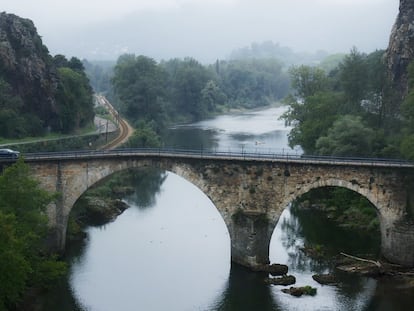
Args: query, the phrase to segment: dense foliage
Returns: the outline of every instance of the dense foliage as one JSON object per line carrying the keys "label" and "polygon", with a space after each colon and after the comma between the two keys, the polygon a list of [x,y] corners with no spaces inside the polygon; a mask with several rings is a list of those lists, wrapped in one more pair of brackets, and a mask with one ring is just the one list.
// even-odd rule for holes
{"label": "dense foliage", "polygon": [[94,116],[92,89],[89,84],[89,81],[84,71],[84,67],[80,60],[73,57],[68,61],[63,55],[58,55],[54,57],[54,62],[57,68],[59,80],[58,89],[56,94],[58,107],[59,116],[55,122],[55,128],[64,133],[69,133],[76,129],[82,128],[92,121]]}
{"label": "dense foliage", "polygon": [[396,100],[386,74],[386,68],[383,62],[383,51],[377,51],[367,55],[358,51],[354,48],[343,59],[337,67],[329,72],[317,67],[305,66],[293,67],[290,71],[294,93],[286,98],[290,110],[283,117],[294,126],[288,139],[291,146],[300,145],[306,154],[316,154],[342,156],[399,157],[402,151],[401,138],[407,135],[399,130],[408,116],[404,108],[400,115],[399,108],[400,104]]}
{"label": "dense foliage", "polygon": [[[179,59],[173,59],[159,63],[151,58],[144,56],[124,55],[119,58],[114,70],[113,84],[115,93],[118,99],[120,111],[131,120],[139,130],[140,137],[149,137],[151,131],[158,135],[169,122],[196,121],[227,109],[244,107],[251,108],[267,105],[284,97],[289,89],[289,82],[288,77],[281,64],[274,59],[259,59],[218,61],[214,64],[206,66],[191,58]],[[140,146],[145,146],[151,139],[143,139],[138,137],[134,141],[141,141]]]}
{"label": "dense foliage", "polygon": [[370,231],[379,233],[379,221],[376,208],[364,197],[357,193],[347,189],[339,187],[324,187],[314,189],[305,194],[295,201],[294,207],[298,202],[300,207],[315,207],[327,213],[328,218],[340,224],[341,226],[356,229],[362,231]]}
{"label": "dense foliage", "polygon": [[20,159],[17,163],[7,168],[0,177],[0,299],[0,310],[10,310],[19,302],[28,287],[44,288],[52,286],[52,282],[65,273],[65,264],[56,260],[53,256],[47,255],[44,243],[47,232],[47,217],[45,213],[46,206],[54,197],[40,189],[37,182],[29,177],[28,168]]}

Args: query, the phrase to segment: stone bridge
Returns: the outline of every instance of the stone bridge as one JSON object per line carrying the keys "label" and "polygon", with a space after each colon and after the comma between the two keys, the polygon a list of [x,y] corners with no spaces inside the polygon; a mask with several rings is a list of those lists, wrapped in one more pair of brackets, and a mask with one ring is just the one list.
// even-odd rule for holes
{"label": "stone bridge", "polygon": [[414,165],[406,162],[389,162],[376,160],[313,158],[267,155],[230,154],[152,150],[125,150],[115,151],[67,153],[27,154],[25,160],[31,168],[32,175],[38,179],[44,189],[61,194],[60,198],[48,207],[48,214],[54,234],[53,244],[58,250],[64,251],[68,217],[73,206],[80,196],[94,184],[116,172],[132,168],[155,167],[177,174],[195,185],[209,197],[223,218],[231,237],[231,255],[234,262],[250,267],[268,263],[270,240],[274,229],[283,210],[294,200],[312,189],[329,186],[343,187],[354,191],[367,198],[376,208],[380,223],[382,255],[390,261],[407,266],[414,266],[414,226],[411,220],[409,185],[414,172]]}

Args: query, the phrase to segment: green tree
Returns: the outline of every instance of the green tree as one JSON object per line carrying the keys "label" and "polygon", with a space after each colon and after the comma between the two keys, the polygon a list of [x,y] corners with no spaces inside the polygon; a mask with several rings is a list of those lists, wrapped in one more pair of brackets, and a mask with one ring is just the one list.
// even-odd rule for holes
{"label": "green tree", "polygon": [[58,120],[56,126],[62,132],[67,133],[85,126],[93,120],[94,113],[93,106],[92,90],[89,85],[89,82],[86,76],[83,72],[76,71],[68,67],[62,67],[58,69],[58,73],[60,80],[58,87],[58,92],[57,96],[58,100]]}
{"label": "green tree", "polygon": [[343,108],[343,114],[358,113],[361,111],[361,101],[367,97],[368,81],[368,67],[366,61],[366,55],[361,53],[354,47],[339,66],[339,72],[341,85],[346,99],[346,104]]}
{"label": "green tree", "polygon": [[316,150],[316,142],[319,137],[326,135],[333,123],[338,117],[338,103],[340,103],[342,99],[340,95],[330,92],[320,92],[322,93],[317,93],[312,96],[307,97],[304,103],[298,102],[294,100],[290,101],[290,106],[288,112],[284,114],[283,118],[294,125],[288,137],[289,141],[289,144],[292,148],[297,145],[301,146],[306,154],[313,154]]}
{"label": "green tree", "polygon": [[216,83],[214,80],[209,80],[206,84],[204,88],[202,89],[201,94],[202,105],[206,108],[209,113],[211,113],[217,111],[218,106],[223,106],[226,102],[226,96],[224,93]]}
{"label": "green tree", "polygon": [[149,122],[154,121],[161,127],[163,117],[164,105],[164,96],[165,74],[154,59],[144,56],[124,55],[119,58],[114,70],[113,84],[117,96],[120,100],[121,104],[121,111],[133,121],[142,120]]}
{"label": "green tree", "polygon": [[47,217],[44,210],[54,197],[41,189],[36,181],[29,177],[29,167],[20,159],[17,163],[7,168],[0,177],[0,285],[0,310],[7,310],[16,304],[22,296],[27,287],[44,287],[51,286],[52,282],[64,274],[66,267],[64,263],[56,261],[54,257],[47,256],[47,250],[44,244],[44,240],[47,234]]}
{"label": "green tree", "polygon": [[127,146],[133,148],[149,148],[160,147],[161,143],[160,142],[160,138],[155,129],[154,130],[155,125],[153,124],[147,123],[143,121],[139,121],[135,126],[135,130],[134,133],[127,143]]}
{"label": "green tree", "polygon": [[292,87],[295,91],[295,95],[301,100],[303,100],[310,96],[314,95],[327,89],[327,78],[325,72],[321,68],[302,65],[298,67],[292,67],[289,71],[291,79],[291,83]]}
{"label": "green tree", "polygon": [[345,156],[373,156],[373,147],[375,139],[375,134],[373,130],[363,124],[361,116],[345,115],[334,122],[332,127],[328,131],[327,135],[319,137],[316,142],[316,152],[322,155]]}
{"label": "green tree", "polygon": [[198,120],[208,115],[208,108],[202,98],[202,91],[210,80],[212,80],[212,73],[195,59],[191,58],[186,58],[183,60],[174,59],[171,64],[168,62],[162,65],[168,68],[166,68],[168,75],[169,95],[170,109],[175,113],[193,121]]}
{"label": "green tree", "polygon": [[[355,149],[356,154],[352,154],[352,148],[347,151],[337,149],[331,144],[332,132],[330,137],[327,130],[333,131],[332,126],[334,121],[342,119],[346,115],[351,115],[355,117],[359,117],[358,121],[352,120],[349,130],[358,125],[360,129],[374,131],[376,136],[370,141],[369,152],[367,148],[365,155],[388,156],[395,157],[399,142],[399,127],[400,123],[392,90],[386,74],[386,68],[383,62],[383,51],[376,51],[368,55],[363,54],[353,48],[338,66],[327,75],[319,70],[303,66],[294,68],[290,71],[294,93],[284,100],[290,107],[284,117],[293,127],[289,137],[290,146],[300,144],[306,153],[320,152],[318,153],[358,155],[359,151]],[[315,144],[321,138],[318,148]],[[344,140],[351,141],[350,137]],[[353,133],[358,136],[355,130]]]}
{"label": "green tree", "polygon": [[277,59],[238,59],[240,60],[222,61],[220,64],[220,70],[218,76],[218,86],[225,92],[229,107],[241,107],[252,108],[270,104],[286,96],[289,88],[289,79],[283,68],[282,64]]}
{"label": "green tree", "polygon": [[0,136],[7,138],[20,137],[24,137],[27,133],[25,127],[25,120],[21,115],[20,111],[23,106],[23,102],[20,97],[14,95],[11,87],[5,80],[0,77]]}

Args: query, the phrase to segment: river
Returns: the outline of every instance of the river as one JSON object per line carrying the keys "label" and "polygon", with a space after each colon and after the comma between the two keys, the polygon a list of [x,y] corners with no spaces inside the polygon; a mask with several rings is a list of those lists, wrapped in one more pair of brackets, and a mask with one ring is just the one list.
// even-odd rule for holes
{"label": "river", "polygon": [[[230,239],[224,222],[210,200],[195,186],[175,174],[153,170],[145,171],[146,181],[136,186],[135,194],[123,198],[131,206],[113,222],[103,226],[87,228],[88,238],[82,247],[69,249],[70,271],[67,282],[50,295],[45,310],[131,311],[142,310],[148,311],[169,310],[173,311],[212,310],[228,311],[315,310],[406,310],[411,308],[414,293],[412,289],[397,288],[393,281],[373,279],[338,273],[340,284],[333,286],[323,286],[313,281],[312,274],[334,271],[334,267],[329,261],[311,259],[300,250],[306,244],[323,245],[333,254],[344,251],[356,254],[378,252],[379,238],[340,228],[317,211],[295,209],[288,206],[284,211],[272,236],[270,251],[271,262],[289,265],[289,273],[297,277],[297,286],[311,285],[317,289],[317,296],[295,298],[280,291],[282,287],[266,285],[262,276],[230,262]],[[164,140],[164,145],[182,148],[200,148],[218,151],[230,151],[300,153],[300,150],[291,150],[287,145],[287,135],[289,130],[279,118],[285,109],[280,107],[251,112],[226,115],[190,125],[177,126],[170,131]]]}

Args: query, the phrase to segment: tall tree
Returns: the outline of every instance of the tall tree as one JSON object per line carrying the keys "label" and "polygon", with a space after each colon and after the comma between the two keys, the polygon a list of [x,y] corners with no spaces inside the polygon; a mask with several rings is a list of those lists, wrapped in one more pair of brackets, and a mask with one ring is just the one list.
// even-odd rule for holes
{"label": "tall tree", "polygon": [[352,113],[357,113],[361,111],[361,101],[367,97],[367,93],[368,75],[367,77],[368,68],[366,62],[366,55],[361,53],[354,47],[339,65],[339,71],[341,84],[343,89],[346,101],[346,104],[343,108],[343,113],[347,114]]}
{"label": "tall tree", "polygon": [[303,100],[310,96],[312,96],[319,92],[326,90],[327,86],[327,78],[325,73],[321,68],[315,67],[302,65],[298,67],[292,67],[289,71],[291,79],[291,83],[292,87],[295,91],[295,95],[300,99],[298,100]]}
{"label": "tall tree", "polygon": [[20,159],[17,163],[7,168],[0,177],[0,285],[0,310],[7,310],[17,303],[28,286],[41,287],[51,286],[53,282],[65,272],[65,264],[55,261],[53,257],[48,257],[44,242],[47,232],[47,218],[45,214],[45,209],[48,203],[52,200],[53,196],[40,189],[38,183],[29,176],[29,168]]}
{"label": "tall tree", "polygon": [[121,109],[124,114],[134,121],[140,120],[161,122],[164,107],[165,74],[154,59],[144,56],[124,55],[119,58],[114,70],[113,84],[115,91],[121,102]]}

